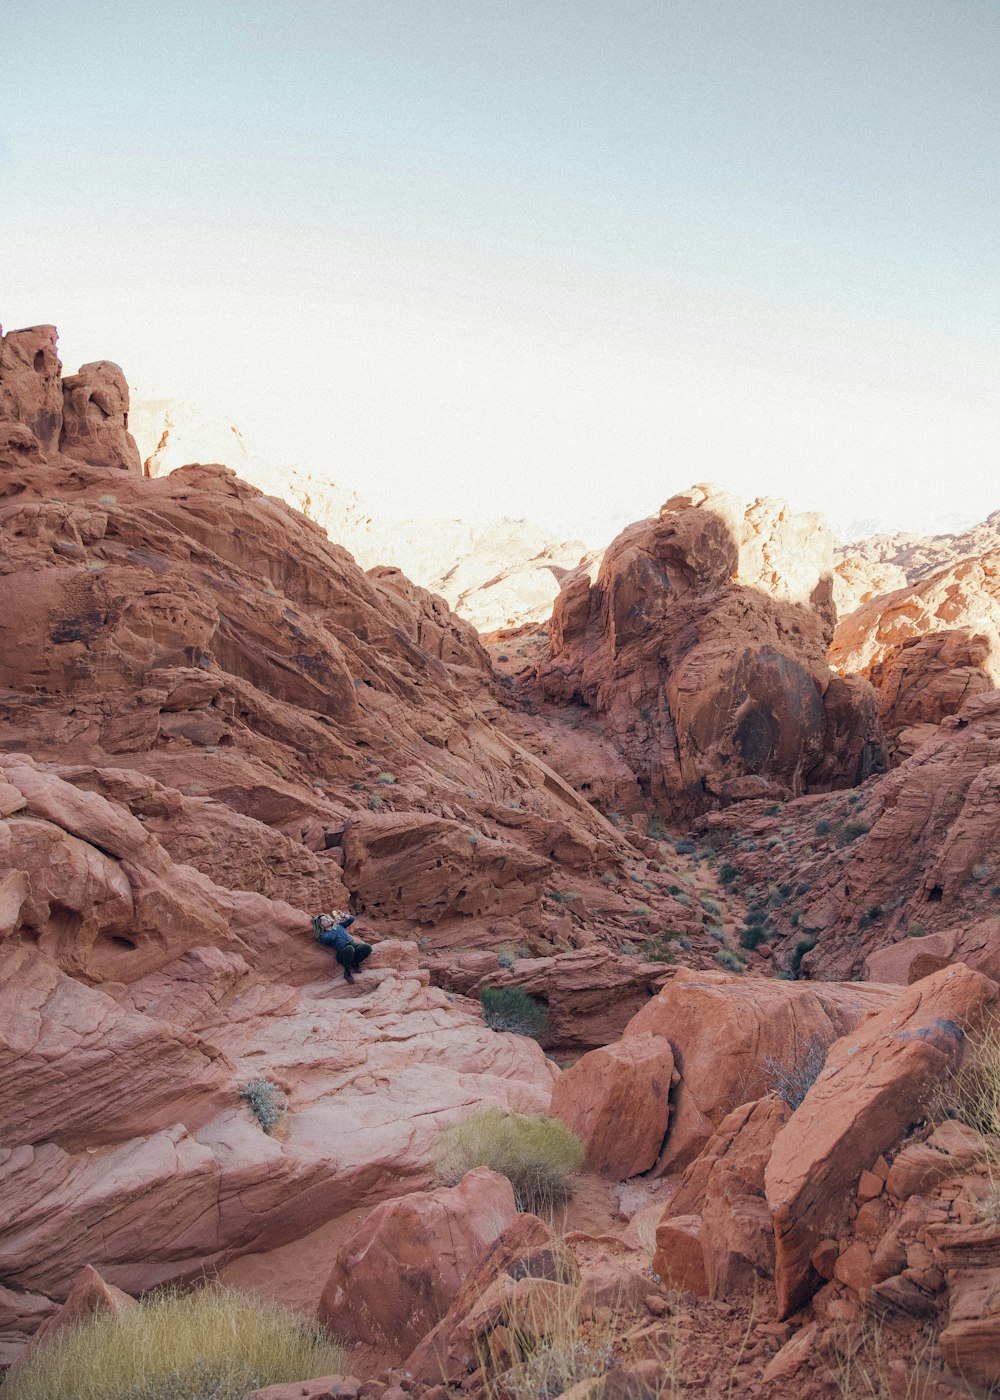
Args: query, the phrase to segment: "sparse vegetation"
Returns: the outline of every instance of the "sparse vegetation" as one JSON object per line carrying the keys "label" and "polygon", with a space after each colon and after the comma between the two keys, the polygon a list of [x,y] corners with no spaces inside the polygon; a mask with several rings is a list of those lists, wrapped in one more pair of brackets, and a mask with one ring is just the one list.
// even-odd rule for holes
{"label": "sparse vegetation", "polygon": [[814,1035],[805,1045],[798,1056],[791,1062],[772,1056],[764,1056],[762,1061],[765,1078],[769,1088],[775,1090],[784,1101],[794,1110],[802,1103],[808,1090],[818,1077],[825,1063],[828,1045],[820,1035]]}
{"label": "sparse vegetation", "polygon": [[269,1134],[288,1110],[287,1097],[277,1084],[265,1078],[254,1078],[240,1088],[240,1097],[245,1100],[264,1131]]}
{"label": "sparse vegetation", "polygon": [[737,867],[728,862],[723,862],[719,868],[718,874],[720,882],[724,885],[729,885],[738,878],[740,872]]}
{"label": "sparse vegetation", "polygon": [[344,1372],[347,1365],[344,1350],[316,1326],[281,1308],[235,1290],[207,1287],[188,1293],[165,1289],[145,1297],[132,1312],[121,1315],[101,1315],[64,1330],[8,1375],[0,1390],[3,1400],[114,1400],[239,1400],[256,1388]]}
{"label": "sparse vegetation", "polygon": [[479,993],[484,1023],[493,1031],[508,1032],[539,1040],[544,1034],[548,1019],[548,1009],[542,1002],[531,996],[518,985],[503,988],[483,987]]}
{"label": "sparse vegetation", "polygon": [[687,839],[676,840],[674,846],[675,852],[680,855],[689,855],[695,852],[696,846],[694,841]]}
{"label": "sparse vegetation", "polygon": [[497,1107],[478,1109],[462,1121],[441,1131],[435,1160],[438,1176],[445,1185],[456,1184],[468,1171],[483,1165],[507,1177],[513,1188],[519,1209],[534,1211],[550,1207],[572,1194],[572,1178],[582,1165],[584,1152],[579,1139],[558,1119],[542,1115],[526,1115],[506,1112]]}
{"label": "sparse vegetation", "polygon": [[727,970],[737,974],[742,973],[745,969],[745,965],[741,959],[729,948],[722,948],[715,954],[715,961],[721,966]]}

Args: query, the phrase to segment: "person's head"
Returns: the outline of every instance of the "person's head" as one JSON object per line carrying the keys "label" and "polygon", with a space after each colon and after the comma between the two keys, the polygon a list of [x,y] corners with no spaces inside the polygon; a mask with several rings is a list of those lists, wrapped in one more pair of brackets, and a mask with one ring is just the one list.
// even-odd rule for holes
{"label": "person's head", "polygon": [[319,918],[320,927],[324,929],[331,929],[334,925],[334,921],[330,915],[326,914],[322,914]]}

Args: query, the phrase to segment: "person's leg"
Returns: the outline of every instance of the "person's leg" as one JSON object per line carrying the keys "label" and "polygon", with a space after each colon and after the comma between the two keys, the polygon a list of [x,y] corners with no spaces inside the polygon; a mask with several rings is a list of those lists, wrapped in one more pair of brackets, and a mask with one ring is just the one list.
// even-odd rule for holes
{"label": "person's leg", "polygon": [[354,945],[354,966],[357,967],[371,954],[372,950],[371,945],[356,941]]}
{"label": "person's leg", "polygon": [[336,955],[338,960],[344,968],[344,977],[347,982],[353,982],[354,978],[352,969],[355,961],[355,946],[350,944],[342,949],[338,950]]}

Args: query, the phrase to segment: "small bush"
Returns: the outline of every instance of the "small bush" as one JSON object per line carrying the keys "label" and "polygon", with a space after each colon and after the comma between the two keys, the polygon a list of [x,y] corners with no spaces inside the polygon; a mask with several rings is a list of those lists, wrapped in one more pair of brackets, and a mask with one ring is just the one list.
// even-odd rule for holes
{"label": "small bush", "polygon": [[803,939],[797,943],[789,966],[787,970],[790,980],[796,980],[800,977],[801,963],[805,955],[816,946],[816,939]]}
{"label": "small bush", "polygon": [[762,1061],[766,1083],[794,1110],[802,1103],[808,1090],[818,1077],[825,1063],[828,1045],[820,1035],[813,1035],[793,1062],[784,1061],[772,1056],[765,1056]]}
{"label": "small bush", "polygon": [[699,901],[703,910],[709,915],[718,916],[721,914],[721,906],[717,899],[706,893],[699,894]]}
{"label": "small bush", "polygon": [[832,829],[829,821],[824,819],[817,822],[814,829],[816,836],[821,837],[828,835]]}
{"label": "small bush", "polygon": [[280,1087],[266,1078],[255,1078],[243,1085],[240,1090],[240,1097],[245,1100],[265,1132],[270,1133],[287,1111],[287,1099]]}
{"label": "small bush", "polygon": [[990,877],[990,866],[984,862],[977,862],[972,867],[970,872],[972,879],[978,882],[984,882]]}
{"label": "small bush", "polygon": [[483,987],[480,992],[483,1020],[490,1029],[500,1032],[510,1032],[539,1040],[544,1034],[547,1025],[548,1011],[546,1006],[517,986],[499,988]]}
{"label": "small bush", "polygon": [[723,862],[719,868],[719,879],[722,884],[727,885],[731,883],[737,879],[740,873],[737,867],[728,862]]}
{"label": "small bush", "polygon": [[742,973],[745,969],[745,965],[741,959],[729,948],[722,948],[715,954],[715,959],[718,964],[729,971],[736,973]]}
{"label": "small bush", "polygon": [[752,950],[769,941],[772,936],[772,930],[765,924],[754,923],[746,925],[741,932],[739,940],[742,947],[748,950]]}
{"label": "small bush", "polygon": [[64,1330],[9,1374],[0,1390],[3,1400],[180,1400],[241,1400],[251,1389],[345,1372],[347,1365],[344,1350],[317,1327],[282,1308],[234,1290],[208,1287],[189,1293],[166,1289],[149,1295],[127,1314],[97,1316]]}
{"label": "small bush", "polygon": [[694,841],[687,839],[682,839],[674,842],[674,848],[676,853],[682,855],[689,855],[695,852],[696,846]]}
{"label": "small bush", "polygon": [[508,952],[500,952],[497,956],[498,966],[502,969],[509,969],[513,967],[515,960],[512,954]]}
{"label": "small bush", "polygon": [[389,772],[380,772],[376,777],[375,781],[379,784],[388,786],[396,784],[396,776]]}
{"label": "small bush", "polygon": [[438,1178],[446,1185],[457,1184],[468,1171],[478,1167],[487,1167],[507,1177],[513,1188],[519,1209],[533,1211],[550,1206],[572,1195],[572,1178],[582,1165],[584,1150],[578,1138],[559,1120],[548,1116],[508,1113],[496,1107],[478,1109],[461,1122],[443,1130],[438,1141],[436,1164]]}
{"label": "small bush", "polygon": [[757,906],[749,908],[745,916],[745,922],[749,925],[756,925],[763,924],[766,920],[766,911]]}
{"label": "small bush", "polygon": [[914,938],[920,938],[926,936],[927,929],[924,925],[918,923],[910,925],[907,931],[908,936]]}

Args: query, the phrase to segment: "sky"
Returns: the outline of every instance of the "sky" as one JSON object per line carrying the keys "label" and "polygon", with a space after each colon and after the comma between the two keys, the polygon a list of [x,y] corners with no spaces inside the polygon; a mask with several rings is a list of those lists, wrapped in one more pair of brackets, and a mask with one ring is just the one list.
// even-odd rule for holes
{"label": "sky", "polygon": [[37,0],[0,0],[0,319],[5,328],[55,322],[67,373],[89,359],[113,358],[141,388],[190,400],[241,425],[264,455],[320,471],[386,515],[526,516],[564,534],[594,520],[639,518],[691,483],[713,480],[747,498],[774,494],[841,524],[868,519],[902,526],[981,517],[1000,507],[1000,7],[992,0],[415,0]]}

